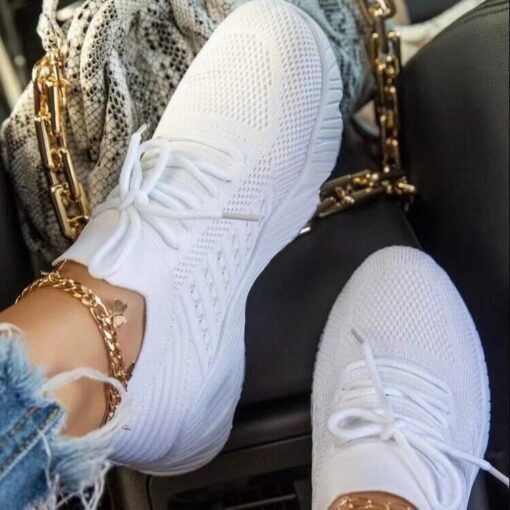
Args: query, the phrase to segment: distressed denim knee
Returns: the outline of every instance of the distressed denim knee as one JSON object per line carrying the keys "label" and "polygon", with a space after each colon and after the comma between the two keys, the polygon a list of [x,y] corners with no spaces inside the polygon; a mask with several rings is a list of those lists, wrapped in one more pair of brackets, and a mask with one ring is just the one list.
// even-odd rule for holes
{"label": "distressed denim knee", "polygon": [[27,361],[22,334],[8,325],[0,325],[0,506],[3,510],[46,509],[58,508],[64,501],[76,497],[85,508],[95,508],[102,493],[105,475],[110,465],[103,444],[93,438],[68,438],[59,434],[65,420],[65,413],[58,403],[45,394],[46,380],[41,372],[34,369]]}

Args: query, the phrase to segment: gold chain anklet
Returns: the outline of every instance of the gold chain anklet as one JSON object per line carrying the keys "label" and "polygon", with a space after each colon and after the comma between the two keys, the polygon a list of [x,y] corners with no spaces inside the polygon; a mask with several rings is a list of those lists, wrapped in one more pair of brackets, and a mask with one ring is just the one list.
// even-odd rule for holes
{"label": "gold chain anklet", "polygon": [[330,505],[329,510],[415,510],[415,507],[400,497],[390,494],[382,492],[364,492],[362,493],[354,493],[345,495],[338,498]]}
{"label": "gold chain anklet", "polygon": [[[131,370],[126,371],[123,364],[123,360],[117,336],[117,328],[125,323],[124,313],[127,306],[119,300],[115,301],[113,310],[109,309],[97,295],[87,287],[72,279],[64,277],[59,273],[63,264],[53,272],[47,273],[43,272],[41,277],[25,288],[17,299],[16,303],[35,290],[43,288],[52,288],[63,291],[78,300],[88,309],[99,330],[105,345],[110,366],[110,375],[116,379],[126,388],[130,375]],[[120,403],[121,398],[118,390],[109,384],[106,391],[107,403],[103,424],[108,422],[114,415]]]}

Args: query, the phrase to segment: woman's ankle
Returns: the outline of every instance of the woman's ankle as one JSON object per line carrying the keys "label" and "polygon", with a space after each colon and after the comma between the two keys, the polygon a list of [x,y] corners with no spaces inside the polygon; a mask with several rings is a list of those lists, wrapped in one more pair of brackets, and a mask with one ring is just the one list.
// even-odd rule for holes
{"label": "woman's ankle", "polygon": [[[88,309],[77,300],[63,292],[52,288],[46,288],[33,291],[18,303],[0,314],[0,321],[12,324],[24,332],[27,355],[31,364],[42,369],[49,378],[63,372],[82,367],[89,367],[102,373],[110,374],[110,367],[104,343],[97,326]],[[145,307],[143,297],[133,292],[112,286],[104,281],[95,279],[90,275],[85,267],[74,263],[66,263],[61,270],[62,276],[73,279],[92,290],[110,309],[117,299],[128,305],[124,314],[127,322],[118,329],[118,339],[126,369],[137,359],[143,338]],[[68,416],[64,433],[74,436],[82,435],[100,426],[104,419],[106,404],[105,384],[87,378],[83,378],[65,385],[53,394],[67,412]]]}
{"label": "woman's ankle", "polygon": [[103,280],[97,279],[91,276],[85,266],[72,262],[66,262],[59,272],[64,276],[79,282],[87,287],[100,297],[105,304],[111,309],[113,309],[116,301],[120,301],[126,308],[123,314],[126,323],[117,329],[117,335],[123,357],[125,368],[131,366],[136,360],[140,351],[144,333],[145,325],[145,302],[143,297],[137,293],[124,288],[116,287]]}

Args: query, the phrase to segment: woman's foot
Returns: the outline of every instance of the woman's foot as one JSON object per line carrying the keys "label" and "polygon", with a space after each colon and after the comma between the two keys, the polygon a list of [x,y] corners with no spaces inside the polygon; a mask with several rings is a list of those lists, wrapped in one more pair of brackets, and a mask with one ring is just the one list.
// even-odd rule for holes
{"label": "woman's foot", "polygon": [[325,328],[316,363],[313,391],[313,510],[349,508],[418,508],[422,510],[465,509],[478,468],[486,469],[508,484],[508,480],[482,460],[488,440],[490,409],[490,399],[486,365],[480,340],[467,308],[447,275],[426,254],[412,248],[395,247],[382,250],[371,256],[355,273],[335,303]]}
{"label": "woman's foot", "polygon": [[[4,323],[14,325],[23,332],[26,353],[30,363],[40,369],[49,378],[83,367],[87,367],[103,374],[109,374],[110,369],[104,343],[96,323],[92,318],[88,308],[68,294],[56,289],[44,288],[33,291],[15,305],[0,313],[0,325]],[[110,285],[106,281],[93,278],[84,266],[69,261],[60,270],[62,276],[75,280],[93,291],[109,308],[113,309],[115,301],[119,300],[127,307],[124,313],[126,324],[117,330],[118,341],[123,355],[124,366],[128,368],[137,358],[143,337],[144,323],[144,300],[139,294]],[[97,428],[104,422],[106,407],[106,395],[104,383],[93,379],[82,377],[59,388],[52,393],[66,411],[67,418],[62,433],[71,436],[81,436]]]}
{"label": "woman's foot", "polygon": [[84,264],[94,277],[141,294],[146,302],[146,322],[143,346],[128,387],[126,403],[129,407],[127,423],[108,440],[114,449],[113,460],[147,472],[180,473],[197,468],[217,454],[227,440],[241,390],[244,368],[244,319],[246,298],[251,285],[273,256],[292,240],[316,209],[320,184],[327,178],[337,160],[342,126],[339,110],[341,83],[337,63],[325,35],[306,14],[280,0],[257,0],[241,6],[218,28],[191,66],[172,99],[151,141],[140,143],[140,132],[133,137],[118,186],[103,205],[97,207],[89,224],[75,244],[62,258]]}

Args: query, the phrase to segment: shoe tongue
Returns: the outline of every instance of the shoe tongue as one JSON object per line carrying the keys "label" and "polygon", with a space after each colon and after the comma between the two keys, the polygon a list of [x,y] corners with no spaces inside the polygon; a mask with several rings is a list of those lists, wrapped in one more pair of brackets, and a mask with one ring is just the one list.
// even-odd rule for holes
{"label": "shoe tongue", "polygon": [[430,508],[414,476],[403,459],[398,446],[391,443],[381,441],[353,443],[337,449],[333,455],[329,455],[327,460],[321,468],[319,486],[317,490],[321,508],[326,508],[340,496],[352,493],[373,491],[390,493],[399,496],[421,510],[429,510]]}

